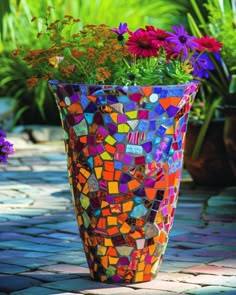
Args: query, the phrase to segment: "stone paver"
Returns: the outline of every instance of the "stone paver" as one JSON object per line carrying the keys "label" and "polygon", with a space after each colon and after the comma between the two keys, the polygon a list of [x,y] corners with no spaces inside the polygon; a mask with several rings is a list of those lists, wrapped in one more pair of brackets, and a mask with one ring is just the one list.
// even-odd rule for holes
{"label": "stone paver", "polygon": [[4,292],[10,292],[23,289],[26,289],[32,286],[41,284],[40,283],[40,281],[30,278],[26,278],[21,276],[13,275],[7,275],[1,274],[0,277],[0,290]]}
{"label": "stone paver", "polygon": [[221,275],[217,276],[213,275],[196,275],[198,276],[187,277],[182,280],[189,283],[204,285],[227,286],[225,287],[236,287],[236,276],[225,276]]}
{"label": "stone paver", "polygon": [[[63,291],[75,291],[73,292],[81,291],[85,291],[88,293],[92,290],[103,289],[108,289],[108,291],[106,291],[111,293],[109,294],[114,294],[115,290],[119,291],[123,290],[127,292],[132,290],[132,288],[124,287],[118,285],[112,284],[113,285],[110,284],[100,283],[92,281],[88,278],[87,279],[81,278],[76,278],[76,279],[57,281],[59,282],[54,282],[43,284],[42,286],[49,288],[55,289],[59,289]],[[103,291],[99,294],[104,294],[104,290]],[[116,294],[120,294],[118,293],[116,292]]]}
{"label": "stone paver", "polygon": [[[180,191],[178,206],[169,243],[160,272],[156,279],[151,282],[130,285],[126,284],[113,285],[95,282],[90,280],[89,273],[73,210],[67,176],[64,146],[63,142],[54,142],[35,144],[29,144],[28,139],[20,146],[20,140],[17,141],[16,153],[11,157],[8,166],[0,165],[0,271],[0,295],[43,295],[52,294],[56,295],[89,294],[155,295],[188,294],[196,295],[207,294],[236,294],[236,187],[220,188],[194,186],[187,172],[184,170]],[[41,135],[37,131],[33,133],[41,142]],[[44,128],[42,132],[51,133]]]}
{"label": "stone paver", "polygon": [[188,290],[195,289],[201,287],[196,284],[192,284],[179,282],[173,281],[164,281],[154,280],[146,283],[142,283],[135,285],[135,288],[148,289],[157,290],[172,291],[174,290],[179,292],[180,293]]}
{"label": "stone paver", "polygon": [[236,269],[230,268],[221,267],[209,265],[197,265],[197,266],[190,268],[184,270],[183,272],[190,273],[198,274],[199,273],[205,274],[220,275],[236,275]]}
{"label": "stone paver", "polygon": [[231,288],[219,286],[208,286],[200,289],[194,290],[190,290],[192,291],[187,292],[187,294],[196,295],[214,295],[218,294],[229,295],[235,295],[235,288]]}
{"label": "stone paver", "polygon": [[22,290],[11,293],[11,295],[45,295],[56,294],[54,293],[56,292],[51,289],[39,287],[32,287],[30,288],[29,288]]}

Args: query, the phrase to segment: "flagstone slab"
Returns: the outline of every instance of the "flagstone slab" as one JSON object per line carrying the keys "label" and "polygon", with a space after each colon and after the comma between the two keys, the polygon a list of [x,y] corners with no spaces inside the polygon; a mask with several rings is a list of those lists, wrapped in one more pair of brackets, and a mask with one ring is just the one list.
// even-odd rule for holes
{"label": "flagstone slab", "polygon": [[197,295],[214,295],[218,294],[229,295],[234,295],[236,294],[236,290],[235,288],[231,288],[219,286],[207,286],[196,290],[192,290],[187,292],[186,294]]}
{"label": "flagstone slab", "polygon": [[216,258],[220,260],[221,259],[225,257],[225,258],[233,256],[234,254],[236,255],[235,251],[236,249],[219,249],[211,247],[208,247],[200,249],[195,249],[186,251],[187,256],[196,256],[196,258],[199,257],[211,257],[215,259],[213,260],[214,262]]}
{"label": "flagstone slab", "polygon": [[[197,284],[202,285],[210,285],[221,286],[232,287],[236,288],[236,276],[226,276],[218,275],[219,276],[213,275],[198,275],[196,276],[183,278],[182,281],[189,283]],[[234,274],[236,275],[236,273]]]}
{"label": "flagstone slab", "polygon": [[185,230],[179,230],[176,228],[174,228],[170,233],[170,237],[178,236],[182,235],[189,234],[189,231]]}
{"label": "flagstone slab", "polygon": [[89,269],[87,268],[82,267],[73,265],[63,264],[56,264],[52,265],[43,267],[40,268],[43,270],[54,272],[64,273],[71,274],[89,274]]}
{"label": "flagstone slab", "polygon": [[78,277],[78,275],[76,274],[61,273],[57,273],[51,272],[44,270],[41,269],[41,270],[30,271],[26,272],[22,272],[21,275],[22,276],[30,277],[44,282],[52,282],[57,281],[66,280]]}
{"label": "flagstone slab", "polygon": [[[19,257],[9,257],[5,258],[1,258],[1,262],[8,263],[13,265],[14,264],[17,266],[22,268],[23,269],[17,272],[22,272],[27,270],[27,268],[29,269],[33,269],[49,265],[54,263],[54,262],[44,259],[42,259],[42,257],[37,258]],[[3,271],[0,265],[0,271],[4,272]]]}
{"label": "flagstone slab", "polygon": [[18,250],[12,249],[14,250],[4,250],[0,251],[0,257],[5,257],[3,258],[12,257],[26,257],[33,258],[49,256],[51,253],[40,252],[36,252],[32,250],[33,251],[24,251]]}
{"label": "flagstone slab", "polygon": [[[128,292],[122,293],[122,295],[172,295],[177,293],[174,292],[167,291],[161,290],[156,290],[140,289],[135,289],[137,290],[133,290]],[[102,293],[98,293],[99,295],[103,295]],[[81,292],[83,292],[82,290]]]}
{"label": "flagstone slab", "polygon": [[[6,181],[0,181],[0,191],[7,190],[14,188],[14,190],[19,190],[28,188],[29,190],[30,188],[30,186],[29,185],[20,183],[16,181],[12,181],[8,180]],[[19,175],[19,172],[18,173]]]}
{"label": "flagstone slab", "polygon": [[[45,233],[49,233],[52,231],[50,230],[45,228],[33,227],[29,227],[27,228],[18,228],[17,231],[19,233],[23,233],[29,235],[39,235]],[[30,239],[29,237],[28,235],[28,239]]]}
{"label": "flagstone slab", "polygon": [[55,294],[55,291],[51,289],[40,287],[33,287],[29,288],[18,291],[11,293],[11,295],[46,295]]}
{"label": "flagstone slab", "polygon": [[40,215],[42,215],[48,213],[49,213],[49,209],[39,209],[31,207],[32,208],[18,208],[12,209],[8,207],[9,208],[0,208],[0,215],[1,213],[1,212],[8,215],[19,215],[25,217]]}
{"label": "flagstone slab", "polygon": [[205,247],[205,245],[204,244],[200,244],[191,242],[187,242],[173,241],[170,240],[169,242],[169,246],[170,244],[172,248],[173,247],[184,250],[193,249],[197,249]]}
{"label": "flagstone slab", "polygon": [[[57,241],[56,239],[52,239],[44,237],[32,236],[28,236],[27,241],[27,242],[31,242],[37,244],[49,245],[56,246],[65,247],[68,249],[75,249],[79,248],[80,244],[76,241],[63,240]],[[63,252],[64,249],[65,248],[61,248]]]}
{"label": "flagstone slab", "polygon": [[160,268],[162,272],[178,272],[182,271],[191,267],[193,267],[199,264],[200,263],[193,262],[189,262],[175,261],[167,261],[164,259],[162,264]]}
{"label": "flagstone slab", "polygon": [[126,287],[118,286],[113,287],[111,284],[109,289],[109,287],[105,288],[92,289],[82,290],[80,291],[84,294],[86,294],[93,295],[91,294],[102,295],[107,295],[111,294],[118,295],[127,293],[130,294],[136,294],[134,290],[130,288]]}
{"label": "flagstone slab", "polygon": [[[56,211],[52,214],[44,216],[35,216],[27,220],[24,221],[27,222],[27,224],[38,225],[45,223],[48,223],[71,221],[71,220],[73,216],[73,220],[75,220],[74,217],[70,211],[62,212],[61,213]],[[22,221],[23,224],[25,222],[23,221]]]}
{"label": "flagstone slab", "polygon": [[187,273],[204,274],[221,275],[230,275],[228,276],[234,275],[236,274],[235,271],[235,269],[231,268],[222,267],[210,265],[206,265],[202,264],[203,265],[198,265],[184,270],[183,272]]}
{"label": "flagstone slab", "polygon": [[23,250],[36,251],[43,252],[41,251],[50,252],[59,252],[63,251],[63,247],[48,245],[44,245],[32,243],[24,241],[21,241],[14,240],[10,241],[0,242],[0,248],[7,249],[16,249]]}
{"label": "flagstone slab", "polygon": [[47,161],[61,161],[66,162],[66,155],[64,154],[60,154],[56,153],[58,154],[53,153],[49,154],[49,153],[42,156],[44,157],[41,157]]}
{"label": "flagstone slab", "polygon": [[[77,278],[77,279],[66,280],[55,282],[43,284],[42,286],[47,288],[58,289],[64,291],[73,291],[77,292],[77,291],[97,289],[104,288],[111,288],[111,285],[103,283],[100,283],[93,281],[81,278]],[[113,284],[112,287],[114,288],[119,287],[118,285]]]}
{"label": "flagstone slab", "polygon": [[207,235],[205,236],[197,239],[193,239],[192,242],[195,242],[211,246],[220,245],[221,245],[227,242],[228,240],[228,243],[231,239],[231,241],[235,241],[235,239],[234,237],[230,238],[226,237],[228,238],[218,235]]}
{"label": "flagstone slab", "polygon": [[19,276],[13,275],[0,275],[0,290],[4,292],[11,293],[11,292],[27,288],[37,285],[39,285],[41,282],[37,280],[31,278],[27,278]]}
{"label": "flagstone slab", "polygon": [[156,279],[160,281],[183,281],[187,280],[187,279],[191,281],[191,277],[192,278],[195,276],[191,274],[181,273],[173,273],[159,272]]}
{"label": "flagstone slab", "polygon": [[0,216],[0,223],[7,221],[9,219],[6,217]]}
{"label": "flagstone slab", "polygon": [[14,198],[6,197],[4,199],[4,197],[0,199],[0,210],[6,208],[10,207],[11,208],[18,208],[23,207],[21,208],[27,207],[33,204],[34,202],[35,201],[31,198],[27,197],[21,197],[16,195]]}
{"label": "flagstone slab", "polygon": [[233,258],[229,258],[227,259],[221,260],[214,262],[210,263],[210,265],[214,265],[219,267],[223,267],[234,268],[236,269],[236,257],[231,257]]}
{"label": "flagstone slab", "polygon": [[[59,253],[56,255],[52,255],[46,259],[49,259],[50,261],[54,261],[55,264],[55,262],[62,263],[72,265],[80,265],[87,262],[84,252],[82,252],[78,255],[76,254],[71,254],[71,251],[66,251],[68,252],[61,254],[63,253]],[[74,251],[72,252],[74,253]],[[67,253],[69,254],[66,254]]]}
{"label": "flagstone slab", "polygon": [[[142,283],[138,283],[134,285],[132,285],[132,287],[136,288],[149,289],[155,290],[174,291],[178,291],[179,293],[184,292],[188,290],[199,288],[201,287],[195,284],[184,283],[172,281],[162,281],[157,278],[156,279],[149,282]],[[130,284],[124,284],[127,286],[131,286]]]}
{"label": "flagstone slab", "polygon": [[60,222],[56,223],[42,224],[39,226],[41,227],[49,229],[58,230],[62,230],[66,232],[78,232],[78,226],[75,220],[74,221]]}
{"label": "flagstone slab", "polygon": [[13,232],[1,232],[0,237],[0,241],[13,240],[25,240],[29,237],[27,235]]}
{"label": "flagstone slab", "polygon": [[58,232],[52,232],[54,233],[43,234],[39,235],[42,236],[47,237],[60,240],[78,240],[79,234],[73,234]]}
{"label": "flagstone slab", "polygon": [[[183,253],[182,255],[178,256],[167,256],[166,254],[165,261],[168,262],[172,262],[172,263],[176,262],[180,263],[180,262],[184,263],[185,262],[193,264],[191,265],[196,264],[194,265],[199,264],[208,263],[216,261],[216,257],[215,256],[210,257],[202,256],[195,256],[188,254]],[[217,257],[217,259],[222,259],[224,258],[223,254],[222,257]]]}
{"label": "flagstone slab", "polygon": [[15,274],[25,271],[29,270],[28,269],[28,268],[18,265],[11,264],[11,261],[8,260],[9,264],[7,263],[1,263],[3,262],[1,259],[0,268],[0,272],[4,274]]}

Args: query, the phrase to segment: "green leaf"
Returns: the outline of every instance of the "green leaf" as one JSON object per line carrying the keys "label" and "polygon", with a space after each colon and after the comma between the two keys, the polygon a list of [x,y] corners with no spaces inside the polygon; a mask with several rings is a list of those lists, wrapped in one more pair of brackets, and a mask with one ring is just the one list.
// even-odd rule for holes
{"label": "green leaf", "polygon": [[232,75],[232,77],[229,87],[229,93],[231,94],[236,93],[236,75]]}
{"label": "green leaf", "polygon": [[10,1],[8,0],[1,0],[0,3],[0,38],[2,41],[3,31],[3,26],[4,16],[9,13],[10,13]]}
{"label": "green leaf", "polygon": [[190,13],[187,13],[187,17],[191,31],[193,34],[194,35],[199,38],[203,36],[202,35],[195,21]]}
{"label": "green leaf", "polygon": [[23,113],[30,108],[29,106],[25,106],[21,108],[15,113],[15,114],[13,122],[13,125],[17,125],[16,124],[20,118],[21,118]]}
{"label": "green leaf", "polygon": [[209,35],[208,27],[206,22],[204,18],[202,13],[201,12],[197,3],[195,0],[190,0],[191,4],[196,15],[202,28],[203,28],[207,35],[208,33]]}

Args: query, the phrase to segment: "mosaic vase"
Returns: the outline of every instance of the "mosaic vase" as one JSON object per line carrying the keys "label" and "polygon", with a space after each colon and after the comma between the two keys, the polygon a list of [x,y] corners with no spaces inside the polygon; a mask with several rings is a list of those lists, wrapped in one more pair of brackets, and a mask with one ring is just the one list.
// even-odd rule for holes
{"label": "mosaic vase", "polygon": [[194,82],[183,85],[143,87],[135,86],[123,86],[87,85],[49,81],[49,86],[55,97],[60,114],[65,137],[65,146],[67,155],[69,179],[79,230],[90,271],[91,278],[98,281],[135,283],[148,281],[155,277],[159,269],[167,245],[169,232],[172,226],[178,197],[178,192],[180,183],[184,144],[189,112],[199,85]]}

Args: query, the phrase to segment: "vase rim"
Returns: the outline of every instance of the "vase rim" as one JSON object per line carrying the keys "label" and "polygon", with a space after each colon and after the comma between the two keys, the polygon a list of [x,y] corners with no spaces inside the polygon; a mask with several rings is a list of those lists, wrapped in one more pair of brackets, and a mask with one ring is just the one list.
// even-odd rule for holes
{"label": "vase rim", "polygon": [[52,85],[58,85],[56,84],[67,85],[78,85],[90,87],[101,87],[101,86],[106,88],[113,87],[111,88],[118,87],[178,87],[183,86],[181,87],[192,85],[199,85],[201,84],[200,81],[196,80],[191,80],[190,82],[181,84],[165,84],[147,85],[126,85],[108,84],[89,84],[77,82],[65,82],[58,80],[48,80],[48,83]]}

